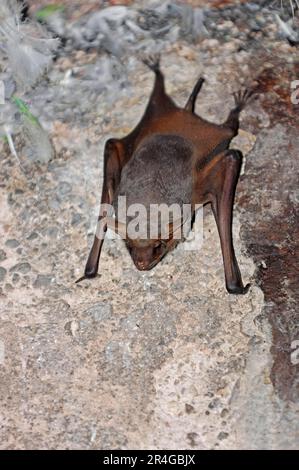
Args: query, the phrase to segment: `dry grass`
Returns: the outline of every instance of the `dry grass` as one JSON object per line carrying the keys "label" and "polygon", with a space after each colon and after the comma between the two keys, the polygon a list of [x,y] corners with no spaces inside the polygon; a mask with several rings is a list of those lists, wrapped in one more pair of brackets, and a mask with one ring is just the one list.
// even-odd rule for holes
{"label": "dry grass", "polygon": [[293,18],[295,15],[296,10],[299,10],[299,1],[297,0],[277,0],[274,2],[274,6],[277,7],[278,7],[283,11],[290,8]]}

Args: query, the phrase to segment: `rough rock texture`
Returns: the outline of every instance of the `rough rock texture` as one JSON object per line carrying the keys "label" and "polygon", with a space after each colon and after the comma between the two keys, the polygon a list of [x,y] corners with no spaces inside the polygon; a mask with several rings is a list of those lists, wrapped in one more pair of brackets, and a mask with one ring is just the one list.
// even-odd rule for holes
{"label": "rough rock texture", "polygon": [[[48,83],[43,81],[30,97],[55,145],[56,157],[46,166],[33,165],[23,159],[23,171],[11,156],[5,143],[1,143],[0,194],[1,224],[0,269],[0,449],[112,449],[175,448],[196,449],[277,449],[298,447],[298,366],[292,354],[293,342],[298,339],[298,272],[295,265],[298,239],[298,106],[290,102],[290,81],[298,79],[296,50],[276,37],[273,29],[273,38],[244,43],[235,36],[223,41],[211,37],[194,44],[181,40],[163,45],[162,66],[166,76],[168,90],[177,102],[183,104],[197,77],[203,73],[207,80],[197,106],[198,113],[217,122],[222,122],[232,105],[231,92],[255,78],[263,94],[243,113],[240,133],[233,146],[244,151],[245,162],[237,195],[234,223],[235,245],[244,281],[253,283],[249,293],[240,297],[227,294],[224,287],[222,260],[216,227],[208,207],[204,212],[204,239],[201,248],[191,252],[192,240],[180,245],[151,272],[137,272],[121,241],[105,240],[98,279],[75,285],[75,281],[82,273],[95,226],[102,181],[102,152],[105,140],[111,136],[122,136],[132,128],[141,116],[153,82],[153,75],[134,57],[127,61],[122,86],[117,77],[97,94],[80,82],[80,74],[93,73],[99,61],[106,57],[103,51],[75,52],[71,55],[58,57]],[[72,86],[67,85],[66,73],[75,69]],[[38,105],[38,98],[44,93],[50,96],[46,104]],[[79,91],[79,107],[74,106],[74,89]],[[115,86],[113,107],[107,90]]]}

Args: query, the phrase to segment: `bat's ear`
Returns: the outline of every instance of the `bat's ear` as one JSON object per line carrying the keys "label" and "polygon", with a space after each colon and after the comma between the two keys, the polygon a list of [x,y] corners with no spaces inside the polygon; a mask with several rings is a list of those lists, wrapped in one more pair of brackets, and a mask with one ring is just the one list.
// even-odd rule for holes
{"label": "bat's ear", "polygon": [[125,223],[121,222],[116,219],[112,217],[107,217],[107,226],[116,233],[121,236],[122,239],[126,239],[127,237],[127,228]]}

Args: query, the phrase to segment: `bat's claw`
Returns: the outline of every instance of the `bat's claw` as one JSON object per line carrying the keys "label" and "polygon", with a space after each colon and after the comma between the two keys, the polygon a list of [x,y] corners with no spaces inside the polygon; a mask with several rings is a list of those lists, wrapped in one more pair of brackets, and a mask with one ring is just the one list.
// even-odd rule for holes
{"label": "bat's claw", "polygon": [[231,294],[239,295],[243,295],[247,293],[251,285],[251,284],[248,283],[245,287],[241,286],[227,286],[227,291]]}
{"label": "bat's claw", "polygon": [[160,53],[155,53],[145,56],[141,57],[142,62],[154,72],[158,72],[160,68]]}
{"label": "bat's claw", "polygon": [[256,88],[246,88],[245,90],[241,90],[233,94],[235,102],[235,108],[238,112],[242,111],[245,107],[252,99],[257,93],[257,92]]}
{"label": "bat's claw", "polygon": [[76,279],[75,284],[77,284],[83,281],[83,280],[95,278],[96,277],[101,277],[99,276],[101,275],[97,274],[92,276],[87,276],[85,275],[81,277],[77,280]]}

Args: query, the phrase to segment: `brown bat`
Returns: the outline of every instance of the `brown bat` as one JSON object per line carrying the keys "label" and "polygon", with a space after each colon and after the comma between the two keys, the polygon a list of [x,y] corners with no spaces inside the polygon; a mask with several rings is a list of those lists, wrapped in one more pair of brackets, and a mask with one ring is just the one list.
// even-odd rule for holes
{"label": "brown bat", "polygon": [[[181,204],[190,204],[194,212],[195,205],[211,203],[219,233],[223,258],[226,286],[229,293],[242,294],[247,292],[249,284],[244,287],[234,250],[232,236],[232,215],[235,192],[242,161],[242,155],[240,151],[229,148],[230,141],[237,135],[239,127],[239,115],[253,93],[247,90],[234,94],[235,106],[224,123],[220,125],[213,124],[195,114],[195,102],[205,79],[199,78],[184,108],[179,108],[165,92],[164,79],[159,67],[159,57],[150,57],[143,62],[155,73],[155,83],[145,112],[140,122],[130,134],[121,139],[109,139],[106,143],[104,153],[104,176],[100,214],[98,220],[98,229],[87,262],[84,275],[80,280],[97,276],[99,260],[105,232],[109,223],[107,211],[103,208],[105,204],[113,205],[117,209],[117,197],[125,194],[128,204],[138,202],[147,207],[152,203]],[[174,224],[170,224],[170,232],[167,238],[158,237],[154,239],[131,239],[124,233],[126,246],[138,270],[148,270],[154,267],[176,244]],[[126,229],[126,223],[119,221],[115,231],[122,234]],[[179,225],[184,223],[182,219]]]}

